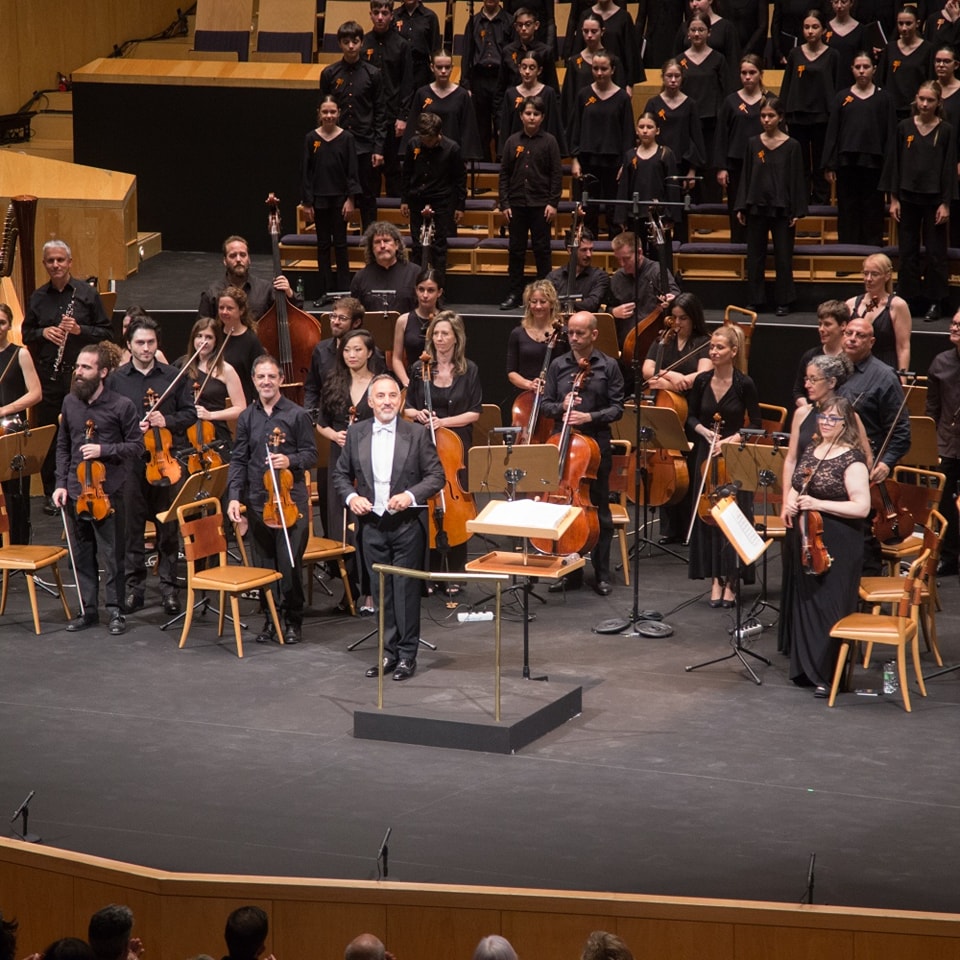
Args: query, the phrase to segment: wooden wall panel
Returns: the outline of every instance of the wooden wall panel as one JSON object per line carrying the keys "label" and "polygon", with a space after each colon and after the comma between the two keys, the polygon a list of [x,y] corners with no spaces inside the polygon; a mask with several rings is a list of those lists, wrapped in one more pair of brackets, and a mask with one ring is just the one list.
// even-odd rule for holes
{"label": "wooden wall panel", "polygon": [[[855,960],[853,934],[848,930],[828,930],[793,927],[773,927],[754,925],[737,925],[735,932],[735,956],[736,960],[819,960]],[[886,955],[888,959],[898,955],[892,952]]]}
{"label": "wooden wall panel", "polygon": [[274,944],[277,958],[309,958],[313,960],[342,960],[344,947],[360,933],[371,933],[387,943],[387,909],[385,905],[361,903],[330,904],[305,901],[277,901],[274,905]]}
{"label": "wooden wall panel", "polygon": [[855,960],[889,960],[894,957],[898,960],[960,960],[960,944],[955,940],[939,937],[914,937],[892,934],[870,933],[854,933]]}
{"label": "wooden wall panel", "polygon": [[480,910],[449,907],[390,907],[387,913],[387,948],[399,957],[421,960],[447,960],[470,957],[479,940],[486,935],[500,932],[500,911],[492,909]]}
{"label": "wooden wall panel", "polygon": [[57,934],[53,931],[73,931],[73,902],[74,880],[68,875],[41,869],[19,866],[5,862],[0,865],[0,902],[5,920],[15,919],[19,922],[18,939],[18,957],[43,950],[52,940],[69,933]]}
{"label": "wooden wall panel", "polygon": [[668,957],[672,960],[734,960],[734,925],[729,923],[674,921],[650,919],[621,918],[615,931],[630,947],[636,957]]}
{"label": "wooden wall panel", "polygon": [[559,915],[555,912],[523,912],[503,911],[500,933],[509,940],[522,960],[532,960],[537,957],[571,960],[579,955],[582,946],[591,932],[598,930],[617,931],[617,921],[616,916],[576,912]]}
{"label": "wooden wall panel", "polygon": [[163,898],[159,936],[156,944],[150,943],[149,960],[180,960],[202,953],[219,958],[226,954],[223,932],[227,916],[238,907],[254,904],[261,907],[268,915],[270,931],[267,938],[265,956],[274,953],[274,931],[273,904],[269,898],[242,895],[236,898],[212,896],[184,896],[174,895]]}

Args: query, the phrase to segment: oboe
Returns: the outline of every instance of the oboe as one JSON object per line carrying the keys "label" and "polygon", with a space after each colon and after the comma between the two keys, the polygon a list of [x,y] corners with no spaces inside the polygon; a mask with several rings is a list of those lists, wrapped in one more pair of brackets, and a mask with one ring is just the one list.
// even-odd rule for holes
{"label": "oboe", "polygon": [[[60,345],[54,362],[51,380],[56,382],[59,378],[63,362],[68,335],[65,331],[63,340]],[[60,326],[62,326],[64,320],[73,319],[74,315],[74,310],[75,296],[72,296],[60,320]]]}

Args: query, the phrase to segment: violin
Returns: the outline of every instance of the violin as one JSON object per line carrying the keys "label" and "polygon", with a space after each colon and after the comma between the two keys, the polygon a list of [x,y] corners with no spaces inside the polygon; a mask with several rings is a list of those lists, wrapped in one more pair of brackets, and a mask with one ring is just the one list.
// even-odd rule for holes
{"label": "violin", "polygon": [[[162,486],[170,486],[179,482],[182,472],[180,464],[172,455],[172,435],[170,429],[150,426],[144,436],[144,443],[149,456],[146,468],[146,479],[151,485]],[[157,408],[161,400],[152,388],[148,388],[144,397],[144,405],[147,409],[147,416]]]}
{"label": "violin", "polygon": [[[319,320],[289,302],[284,291],[274,290],[275,302],[257,323],[257,335],[264,349],[278,360],[283,377],[281,392],[299,405],[303,405],[305,379],[309,371],[313,350],[322,338],[322,329]],[[266,201],[268,208],[268,228],[272,244],[274,278],[282,275],[279,247],[281,225],[279,211],[279,199],[271,192]]]}
{"label": "violin", "polygon": [[[291,494],[294,483],[293,473],[287,468],[277,470],[271,466],[263,475],[263,482],[267,495],[263,510],[263,521],[266,526],[277,529],[291,527],[301,516],[298,506],[293,500]],[[269,436],[267,443],[268,455],[271,449],[275,453],[286,440],[286,435],[279,427],[275,427]]]}
{"label": "violin", "polygon": [[[223,463],[223,459],[214,447],[216,436],[215,426],[211,421],[198,419],[196,423],[187,429],[186,436],[193,450],[189,455],[187,466],[188,474],[205,473]],[[195,404],[199,402],[202,387],[200,383],[194,382],[193,387]]]}
{"label": "violin", "polygon": [[476,519],[476,507],[471,494],[462,487],[459,478],[459,471],[464,468],[463,445],[459,436],[453,431],[444,427],[435,427],[431,392],[433,357],[426,352],[420,357],[426,407],[429,412],[431,435],[444,471],[445,484],[438,494],[430,498],[429,525],[430,549],[443,549],[465,543],[472,535],[466,528],[467,521]]}
{"label": "violin", "polygon": [[544,553],[570,554],[587,552],[595,547],[599,538],[599,519],[597,509],[590,499],[589,492],[590,480],[597,478],[600,461],[600,449],[595,439],[573,430],[570,423],[570,416],[575,407],[575,400],[590,375],[589,359],[584,358],[579,361],[579,369],[571,388],[571,400],[566,409],[560,433],[550,437],[548,442],[559,448],[559,489],[542,497],[545,502],[560,503],[581,508],[581,513],[558,541],[530,539],[534,548]]}
{"label": "violin", "polygon": [[520,444],[544,443],[553,431],[555,422],[550,418],[539,416],[546,376],[554,349],[563,332],[562,322],[558,319],[555,323],[546,344],[546,349],[542,366],[538,377],[536,389],[522,391],[514,400],[511,412],[511,425],[522,429],[518,441]]}
{"label": "violin", "polygon": [[[702,478],[698,499],[696,515],[706,524],[715,526],[716,522],[711,511],[718,501],[719,497],[717,488],[726,485],[729,481],[723,457],[711,455],[702,465]],[[711,454],[725,423],[717,412],[714,416],[714,429],[710,441]]]}
{"label": "violin", "polygon": [[[822,575],[830,569],[833,559],[823,542],[823,519],[820,511],[810,510],[801,510],[798,514],[798,524],[801,540],[801,560],[804,573],[810,575]],[[801,496],[805,494],[815,472],[814,467],[804,469],[804,482],[800,491]]]}
{"label": "violin", "polygon": [[[76,500],[75,510],[77,515],[89,519],[101,521],[114,512],[109,499],[103,488],[103,484],[106,478],[106,468],[100,460],[84,460],[77,466],[77,477],[82,490]],[[91,418],[85,422],[85,440],[92,443],[96,430],[96,424]]]}

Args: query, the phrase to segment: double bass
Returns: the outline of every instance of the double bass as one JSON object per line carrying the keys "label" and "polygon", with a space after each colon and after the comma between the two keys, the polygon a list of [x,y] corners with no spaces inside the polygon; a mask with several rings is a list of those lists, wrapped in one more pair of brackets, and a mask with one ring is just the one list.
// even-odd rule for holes
{"label": "double bass", "polygon": [[[258,321],[257,335],[265,351],[277,359],[283,376],[281,392],[302,407],[304,398],[304,382],[309,371],[313,350],[322,338],[322,329],[319,320],[289,302],[284,292],[274,289],[274,303]],[[268,226],[272,247],[274,278],[282,275],[279,250],[280,230],[279,199],[271,192],[266,201],[268,208]]]}

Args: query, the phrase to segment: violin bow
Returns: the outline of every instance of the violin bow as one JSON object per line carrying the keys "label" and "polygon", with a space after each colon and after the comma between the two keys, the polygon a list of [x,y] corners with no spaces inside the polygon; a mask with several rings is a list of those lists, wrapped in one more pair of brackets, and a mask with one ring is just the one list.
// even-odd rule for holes
{"label": "violin bow", "polygon": [[917,384],[917,374],[907,374],[911,380],[904,394],[903,399],[900,405],[882,444],[874,459],[874,466],[881,461],[889,445],[901,414],[906,406],[910,394]]}
{"label": "violin bow", "polygon": [[[709,464],[710,460],[713,456],[713,448],[719,437],[719,433],[723,425],[723,420],[719,418],[719,414],[715,414],[715,420],[713,432],[710,442],[710,454],[708,458],[705,462],[699,489],[693,504],[698,504],[703,494],[706,484],[707,475],[709,471]],[[698,517],[698,513],[696,507],[694,507],[686,537],[686,542],[689,543],[695,523]]]}
{"label": "violin bow", "polygon": [[265,442],[265,447],[267,455],[267,463],[273,483],[275,500],[283,531],[286,546],[291,565],[291,569],[295,568],[295,563],[290,539],[286,524],[283,518],[283,509],[280,494],[280,489],[276,471],[272,463],[270,446],[269,442]]}
{"label": "violin bow", "polygon": [[[209,365],[206,375],[201,384],[197,394],[198,398],[202,394],[214,370],[220,361],[224,353],[225,348],[229,341],[229,336],[225,334],[223,341],[217,352]],[[201,348],[198,348],[194,356],[195,358],[199,353]],[[184,369],[192,364],[192,360],[184,366]]]}
{"label": "violin bow", "polygon": [[[672,364],[662,369],[651,377],[645,380],[643,384],[645,389],[650,381],[664,374],[672,371],[692,356],[709,347],[710,341],[708,340],[703,343],[686,354]],[[672,327],[664,331],[665,334],[671,332]]]}
{"label": "violin bow", "polygon": [[196,360],[201,350],[198,348],[189,360],[182,366],[180,370],[168,386],[160,396],[146,412],[142,420],[146,420],[149,415],[157,409],[167,397],[174,387],[185,374],[188,369]]}
{"label": "violin bow", "polygon": [[78,577],[74,552],[65,513],[63,506],[60,506],[60,512],[69,556],[75,584],[78,596],[81,617],[85,617],[85,609]]}

